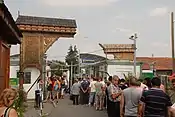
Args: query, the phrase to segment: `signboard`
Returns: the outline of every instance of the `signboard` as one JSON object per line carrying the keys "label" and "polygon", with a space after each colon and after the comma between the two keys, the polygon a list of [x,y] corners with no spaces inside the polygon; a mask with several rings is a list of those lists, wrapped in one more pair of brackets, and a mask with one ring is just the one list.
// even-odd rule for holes
{"label": "signboard", "polygon": [[11,87],[13,88],[17,88],[19,83],[19,79],[17,78],[10,78],[10,82],[9,82]]}

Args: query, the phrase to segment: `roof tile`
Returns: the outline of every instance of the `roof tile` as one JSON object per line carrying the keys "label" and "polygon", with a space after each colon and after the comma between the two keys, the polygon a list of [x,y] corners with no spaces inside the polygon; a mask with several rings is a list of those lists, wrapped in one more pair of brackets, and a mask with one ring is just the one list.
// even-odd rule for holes
{"label": "roof tile", "polygon": [[27,25],[33,25],[48,26],[57,26],[64,27],[77,28],[76,21],[72,19],[65,19],[53,18],[41,17],[29,16],[25,16],[19,15],[19,16],[16,21],[16,24]]}
{"label": "roof tile", "polygon": [[142,67],[142,69],[146,70],[150,69],[150,65],[154,63],[154,68],[157,70],[172,70],[172,58],[164,57],[137,57],[137,61],[142,62],[144,63]]}

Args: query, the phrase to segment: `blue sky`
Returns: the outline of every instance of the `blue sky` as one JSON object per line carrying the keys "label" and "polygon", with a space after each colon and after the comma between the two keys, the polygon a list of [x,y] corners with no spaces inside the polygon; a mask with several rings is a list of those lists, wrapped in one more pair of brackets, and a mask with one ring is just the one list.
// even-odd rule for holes
{"label": "blue sky", "polygon": [[[97,51],[93,53],[104,56],[103,52],[98,44],[98,43],[107,44],[119,44],[132,43],[132,41],[128,39],[134,32],[138,33],[137,48],[137,56],[150,56],[154,53],[154,56],[171,56],[170,30],[170,12],[175,10],[175,0],[5,0],[5,2],[13,16],[15,20],[19,10],[21,15],[26,15],[41,16],[63,18],[71,18],[76,19],[78,27],[76,37],[72,39],[61,38],[56,42],[53,45],[47,52],[49,59],[58,59],[63,60],[65,56],[70,45],[77,45],[81,52],[90,52]],[[19,53],[19,46],[12,46],[11,54]]]}

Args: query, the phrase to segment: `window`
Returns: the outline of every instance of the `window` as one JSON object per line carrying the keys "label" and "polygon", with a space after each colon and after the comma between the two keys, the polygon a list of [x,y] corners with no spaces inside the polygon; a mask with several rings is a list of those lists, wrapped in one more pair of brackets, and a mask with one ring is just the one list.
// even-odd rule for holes
{"label": "window", "polygon": [[24,72],[24,84],[31,84],[31,72]]}
{"label": "window", "polygon": [[16,73],[16,77],[19,78],[19,71],[17,69]]}

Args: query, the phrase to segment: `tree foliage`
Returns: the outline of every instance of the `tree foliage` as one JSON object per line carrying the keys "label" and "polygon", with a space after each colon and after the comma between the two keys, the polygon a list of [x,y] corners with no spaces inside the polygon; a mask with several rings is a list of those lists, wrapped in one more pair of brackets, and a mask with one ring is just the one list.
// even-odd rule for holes
{"label": "tree foliage", "polygon": [[79,60],[78,62],[78,51],[76,46],[74,46],[74,49],[72,45],[71,45],[68,50],[68,51],[67,55],[65,59],[67,64],[70,65],[71,65],[71,61],[73,65],[78,64]]}
{"label": "tree foliage", "polygon": [[71,73],[75,74],[79,73],[78,72],[78,69],[79,65],[78,67],[79,59],[79,55],[77,47],[75,45],[74,47],[71,45],[68,50],[67,56],[66,56],[65,60],[68,65],[72,65],[71,64],[73,65],[72,70],[74,71],[71,72],[71,68],[69,66],[69,69]]}
{"label": "tree foliage", "polygon": [[50,60],[51,74],[52,75],[62,76],[63,72],[64,72],[68,71],[65,69],[68,69],[68,67],[65,62],[56,60],[52,60],[51,62]]}

